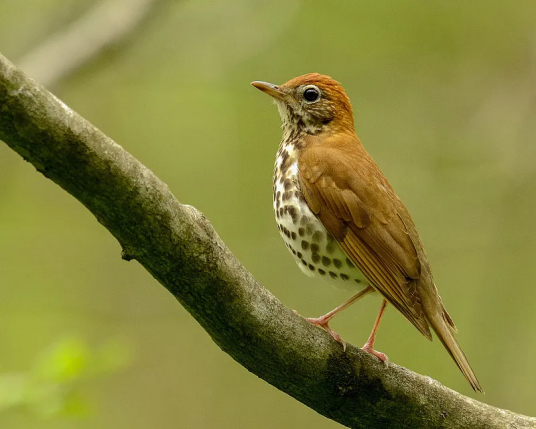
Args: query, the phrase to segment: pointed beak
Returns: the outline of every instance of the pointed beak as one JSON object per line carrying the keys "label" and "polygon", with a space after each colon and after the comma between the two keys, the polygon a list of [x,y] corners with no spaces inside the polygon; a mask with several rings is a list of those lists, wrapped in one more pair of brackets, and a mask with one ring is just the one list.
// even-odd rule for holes
{"label": "pointed beak", "polygon": [[277,99],[283,100],[286,96],[286,93],[281,90],[277,85],[271,83],[260,81],[255,81],[251,83],[251,84],[258,89]]}

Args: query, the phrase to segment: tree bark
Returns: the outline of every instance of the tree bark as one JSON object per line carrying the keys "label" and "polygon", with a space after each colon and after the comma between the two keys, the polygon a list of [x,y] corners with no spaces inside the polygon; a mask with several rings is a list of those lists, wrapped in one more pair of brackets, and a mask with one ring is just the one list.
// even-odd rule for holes
{"label": "tree bark", "polygon": [[219,347],[245,368],[319,413],[350,428],[535,428],[536,419],[496,408],[464,396],[443,386],[437,381],[392,364],[387,368],[375,358],[349,344],[346,353],[327,333],[313,326],[287,308],[264,288],[240,263],[220,239],[207,219],[193,207],[179,203],[164,183],[134,157],[0,55],[0,138],[40,172],[79,200],[119,242],[126,260],[136,259],[178,300],[203,327]]}

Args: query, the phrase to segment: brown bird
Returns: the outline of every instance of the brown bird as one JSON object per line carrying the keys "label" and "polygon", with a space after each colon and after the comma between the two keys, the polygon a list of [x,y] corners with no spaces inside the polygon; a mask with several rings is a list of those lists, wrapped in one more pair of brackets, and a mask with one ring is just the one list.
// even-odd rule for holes
{"label": "brown bird", "polygon": [[411,216],[372,158],[363,147],[355,132],[351,103],[341,84],[327,76],[313,73],[297,77],[280,86],[256,80],[252,85],[274,98],[282,121],[283,135],[276,158],[273,187],[273,202],[278,228],[287,247],[304,273],[332,279],[358,293],[341,305],[325,315],[307,320],[325,330],[345,347],[345,342],[329,326],[330,320],[338,313],[367,294],[378,291],[384,299],[370,336],[363,349],[387,363],[387,356],[373,349],[377,329],[388,302],[398,310],[428,339],[432,339],[430,327],[434,330],[443,344],[475,391],[482,389],[462,350],[454,337],[455,325],[442,303],[433,279],[424,248]]}

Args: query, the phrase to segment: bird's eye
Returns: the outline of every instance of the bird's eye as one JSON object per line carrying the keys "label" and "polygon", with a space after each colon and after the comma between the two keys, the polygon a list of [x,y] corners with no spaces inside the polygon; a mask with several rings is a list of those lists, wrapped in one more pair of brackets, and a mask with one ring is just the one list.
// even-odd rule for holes
{"label": "bird's eye", "polygon": [[307,87],[306,88],[303,93],[303,98],[304,98],[306,102],[311,103],[318,101],[320,97],[320,92],[319,90],[316,86],[312,85]]}

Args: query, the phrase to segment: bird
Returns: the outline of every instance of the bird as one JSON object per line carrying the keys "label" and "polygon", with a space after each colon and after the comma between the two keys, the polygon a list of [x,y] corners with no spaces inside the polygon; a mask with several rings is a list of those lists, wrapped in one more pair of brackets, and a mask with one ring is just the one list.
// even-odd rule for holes
{"label": "bird", "polygon": [[432,328],[473,389],[484,392],[464,353],[455,338],[456,326],[443,304],[434,281],[424,247],[410,214],[356,134],[351,103],[342,85],[331,77],[317,73],[309,73],[292,79],[281,85],[255,80],[252,85],[272,97],[277,107],[282,123],[283,134],[276,157],[273,180],[273,204],[278,229],[288,249],[303,272],[308,275],[322,277],[333,281],[356,292],[350,299],[321,317],[305,319],[322,328],[346,349],[346,342],[328,325],[334,316],[368,294],[376,292],[383,298],[380,310],[368,339],[362,349],[388,364],[389,360],[385,354],[374,350],[374,344],[380,321],[388,303],[396,308],[428,339],[432,340]]}

